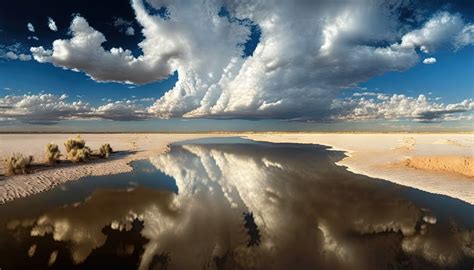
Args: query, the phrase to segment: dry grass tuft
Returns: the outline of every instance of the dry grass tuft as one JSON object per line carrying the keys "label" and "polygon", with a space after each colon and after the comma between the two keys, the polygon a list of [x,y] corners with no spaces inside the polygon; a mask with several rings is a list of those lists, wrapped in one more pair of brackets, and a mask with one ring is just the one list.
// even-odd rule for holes
{"label": "dry grass tuft", "polygon": [[91,154],[91,150],[89,147],[85,146],[85,141],[79,136],[75,137],[77,138],[69,138],[64,144],[67,154],[67,159],[68,159],[75,163],[85,161],[89,158]]}
{"label": "dry grass tuft", "polygon": [[30,172],[31,166],[31,164],[33,160],[33,156],[29,155],[31,156],[26,157],[24,156],[20,153],[13,153],[12,155],[5,159],[6,167],[6,175],[26,174]]}
{"label": "dry grass tuft", "polygon": [[108,158],[111,154],[113,151],[110,145],[111,144],[102,144],[99,150],[100,154],[101,157],[104,158]]}
{"label": "dry grass tuft", "polygon": [[61,155],[60,152],[58,145],[57,145],[53,143],[48,143],[45,148],[45,153],[47,161],[51,165],[57,162]]}

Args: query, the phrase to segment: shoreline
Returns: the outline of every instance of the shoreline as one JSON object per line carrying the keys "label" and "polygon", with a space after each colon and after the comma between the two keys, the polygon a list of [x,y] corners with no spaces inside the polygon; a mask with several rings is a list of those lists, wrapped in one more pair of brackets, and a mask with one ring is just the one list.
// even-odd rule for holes
{"label": "shoreline", "polygon": [[429,157],[435,160],[439,158],[443,159],[449,156],[462,159],[466,157],[472,160],[474,152],[474,136],[470,134],[419,134],[415,133],[405,134],[381,134],[373,133],[364,135],[340,134],[311,134],[294,136],[294,134],[275,134],[248,136],[243,136],[251,140],[278,143],[304,143],[325,145],[336,151],[343,151],[347,157],[335,163],[340,166],[344,166],[350,172],[388,181],[397,184],[436,194],[444,195],[461,200],[474,206],[474,177],[470,177],[434,166],[424,166],[430,168],[414,168],[405,164],[407,159]]}
{"label": "shoreline", "polygon": [[[67,181],[74,181],[86,176],[110,175],[133,171],[130,163],[136,160],[143,159],[166,152],[170,144],[180,141],[203,138],[237,136],[251,140],[278,143],[303,143],[325,145],[336,151],[342,151],[348,156],[335,163],[352,172],[437,194],[448,195],[474,205],[474,177],[465,176],[455,173],[451,167],[450,172],[441,170],[439,166],[446,163],[448,157],[473,159],[474,135],[463,133],[432,133],[428,134],[412,133],[367,133],[363,134],[347,133],[278,133],[273,132],[257,133],[227,133],[171,133],[149,134],[127,133],[113,134],[107,133],[81,134],[88,146],[95,148],[102,143],[110,143],[115,151],[134,152],[128,155],[116,156],[99,162],[78,164],[45,170],[32,174],[11,176],[0,180],[0,204],[48,190]],[[43,156],[43,148],[46,143],[56,141],[64,154],[61,142],[73,135],[61,133],[62,134],[0,134],[0,153],[2,157],[12,152],[21,152],[39,157]],[[415,160],[421,159],[423,168],[416,168],[416,162],[408,162],[409,166],[403,162],[410,159]],[[29,152],[23,150],[29,148]]]}
{"label": "shoreline", "polygon": [[[44,170],[31,174],[8,176],[0,180],[0,205],[9,201],[25,197],[49,190],[68,181],[74,181],[87,176],[96,176],[111,175],[129,172],[133,170],[131,162],[142,159],[146,159],[154,155],[158,155],[164,153],[169,150],[169,145],[179,141],[209,137],[219,137],[215,135],[183,134],[177,134],[172,137],[162,134],[155,136],[147,134],[141,134],[132,138],[127,134],[115,134],[117,138],[113,138],[111,144],[115,151],[126,152],[134,152],[128,155],[118,156],[113,155],[108,159],[100,160],[100,162],[88,162],[73,164],[66,166]],[[36,148],[28,152],[15,150],[13,151],[0,145],[0,154],[2,157],[13,152],[21,152],[27,155],[33,155],[38,161],[38,157],[43,157],[43,148],[46,143],[52,141],[49,137],[43,139]],[[97,138],[97,134],[81,134],[81,137],[85,139],[87,146],[91,146],[96,149],[101,143],[110,142],[110,139]],[[55,138],[60,148],[61,153],[65,153],[64,147],[59,143],[72,136],[68,134],[55,134]],[[7,141],[1,137],[9,136],[4,134],[0,136],[0,142]],[[3,162],[0,169],[3,173],[5,171]],[[25,136],[31,136],[31,134],[22,134]],[[26,140],[20,137],[19,141]],[[63,140],[57,140],[59,136]],[[15,148],[11,144],[10,147]]]}

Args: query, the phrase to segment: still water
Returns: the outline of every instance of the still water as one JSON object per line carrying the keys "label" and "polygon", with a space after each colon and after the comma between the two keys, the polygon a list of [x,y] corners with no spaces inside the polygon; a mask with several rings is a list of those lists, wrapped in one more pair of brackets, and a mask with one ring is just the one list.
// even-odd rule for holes
{"label": "still water", "polygon": [[1,270],[14,269],[332,269],[474,269],[474,206],[452,198],[428,193],[349,172],[334,163],[345,157],[343,153],[315,145],[259,143],[238,138],[191,140],[172,145],[171,152],[133,163],[135,169],[132,173],[86,178],[61,185],[50,191],[0,205],[0,266]]}

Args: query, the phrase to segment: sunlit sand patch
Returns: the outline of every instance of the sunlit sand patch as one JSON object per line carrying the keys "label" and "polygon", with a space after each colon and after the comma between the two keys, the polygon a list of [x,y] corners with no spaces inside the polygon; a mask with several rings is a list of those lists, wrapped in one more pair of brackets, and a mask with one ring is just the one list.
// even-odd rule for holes
{"label": "sunlit sand patch", "polygon": [[415,169],[419,169],[423,170],[445,172],[458,174],[469,177],[474,177],[474,157],[447,156],[416,156],[405,159],[401,165]]}

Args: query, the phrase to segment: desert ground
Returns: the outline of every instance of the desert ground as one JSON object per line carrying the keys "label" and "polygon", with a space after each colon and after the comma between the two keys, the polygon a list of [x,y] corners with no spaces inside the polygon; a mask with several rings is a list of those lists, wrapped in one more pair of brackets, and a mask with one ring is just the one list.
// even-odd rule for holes
{"label": "desert ground", "polygon": [[79,164],[62,163],[51,167],[44,165],[44,148],[47,143],[54,142],[60,146],[61,153],[65,152],[63,143],[67,138],[74,137],[74,134],[0,134],[0,155],[2,159],[14,152],[19,152],[25,155],[34,155],[37,170],[33,173],[25,175],[5,176],[5,168],[2,162],[0,169],[0,203],[48,190],[66,181],[77,180],[85,176],[115,174],[134,170],[129,164],[135,160],[144,159],[168,151],[170,143],[185,140],[209,137],[238,136],[257,141],[315,144],[330,146],[334,150],[344,151],[347,157],[336,163],[353,172],[438,194],[450,196],[474,205],[474,134],[469,133],[449,134],[397,133],[386,134],[348,133],[201,133],[197,134],[81,134],[87,145],[93,149],[98,149],[101,144],[110,143],[115,152],[111,159],[93,161]]}

